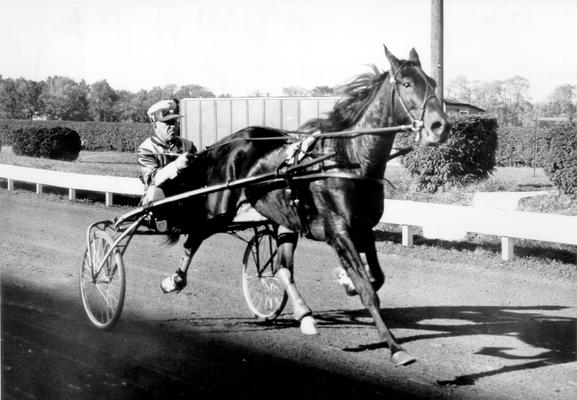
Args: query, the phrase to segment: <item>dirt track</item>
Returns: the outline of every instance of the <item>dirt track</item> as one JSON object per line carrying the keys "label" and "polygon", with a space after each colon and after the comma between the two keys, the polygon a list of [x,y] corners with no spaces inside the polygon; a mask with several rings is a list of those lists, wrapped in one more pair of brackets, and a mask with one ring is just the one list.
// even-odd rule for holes
{"label": "dirt track", "polygon": [[442,261],[380,256],[388,280],[380,296],[391,326],[406,348],[420,360],[409,367],[395,368],[388,362],[388,352],[377,340],[376,331],[357,298],[347,298],[330,275],[337,259],[326,245],[302,240],[297,253],[297,284],[318,318],[320,337],[303,337],[286,312],[272,326],[255,323],[245,306],[240,285],[240,262],[245,244],[224,234],[208,239],[193,262],[188,288],[178,295],[163,295],[158,288],[161,277],[176,268],[181,246],[164,247],[157,238],[136,238],[125,256],[128,284],[125,310],[117,327],[107,334],[92,328],[84,317],[78,292],[77,277],[83,249],[85,228],[95,220],[115,217],[125,210],[56,200],[28,193],[12,193],[1,190],[0,195],[0,237],[2,284],[2,397],[8,399],[61,399],[214,398],[218,397],[286,399],[293,398],[469,398],[574,399],[577,395],[577,292],[575,284],[543,280],[538,277],[477,268],[473,265],[444,265]]}

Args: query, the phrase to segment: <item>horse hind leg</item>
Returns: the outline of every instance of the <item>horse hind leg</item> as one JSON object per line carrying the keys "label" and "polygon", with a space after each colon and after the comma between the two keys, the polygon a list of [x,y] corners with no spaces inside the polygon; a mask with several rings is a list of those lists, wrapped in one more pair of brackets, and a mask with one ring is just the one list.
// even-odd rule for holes
{"label": "horse hind leg", "polygon": [[[383,285],[385,281],[385,277],[379,263],[375,246],[373,231],[370,228],[363,236],[362,244],[359,246],[364,250],[365,260],[362,261],[370,281],[375,291],[378,291]],[[356,296],[358,293],[352,281],[343,267],[339,266],[334,271],[335,278],[340,285],[343,286],[348,296]]]}
{"label": "horse hind leg", "polygon": [[316,326],[316,322],[313,317],[311,309],[307,306],[304,300],[300,294],[295,284],[292,273],[294,261],[294,251],[296,247],[297,237],[296,233],[280,226],[278,234],[277,243],[279,258],[279,263],[280,267],[276,275],[287,291],[293,307],[293,315],[295,320],[300,322],[300,329],[303,334],[312,335],[319,334]]}
{"label": "horse hind leg", "polygon": [[372,229],[369,229],[365,234],[363,244],[365,254],[368,267],[368,272],[371,278],[371,283],[375,291],[377,291],[382,287],[385,282],[385,276],[378,260],[375,244],[375,240],[374,235]]}
{"label": "horse hind leg", "polygon": [[187,284],[187,274],[193,257],[203,240],[199,237],[188,235],[183,246],[183,252],[181,256],[178,268],[174,274],[162,280],[161,284],[161,288],[164,293],[180,292]]}
{"label": "horse hind leg", "polygon": [[396,366],[409,364],[417,360],[400,346],[387,326],[381,313],[380,306],[380,302],[375,290],[372,285],[368,274],[356,249],[350,237],[341,233],[336,237],[332,243],[340,259],[342,264],[347,271],[356,289],[359,293],[364,306],[368,310],[372,317],[379,333],[380,338],[386,342],[391,353],[391,360]]}

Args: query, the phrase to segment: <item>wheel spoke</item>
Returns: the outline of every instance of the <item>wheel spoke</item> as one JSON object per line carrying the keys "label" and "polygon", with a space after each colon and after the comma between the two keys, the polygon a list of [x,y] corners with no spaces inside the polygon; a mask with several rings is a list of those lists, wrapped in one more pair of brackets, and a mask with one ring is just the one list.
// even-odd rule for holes
{"label": "wheel spoke", "polygon": [[113,309],[114,307],[112,303],[109,300],[107,293],[107,291],[97,284],[96,287],[100,294],[101,295],[100,298],[103,302],[104,306],[105,305],[109,307],[102,307],[106,309],[108,308]]}

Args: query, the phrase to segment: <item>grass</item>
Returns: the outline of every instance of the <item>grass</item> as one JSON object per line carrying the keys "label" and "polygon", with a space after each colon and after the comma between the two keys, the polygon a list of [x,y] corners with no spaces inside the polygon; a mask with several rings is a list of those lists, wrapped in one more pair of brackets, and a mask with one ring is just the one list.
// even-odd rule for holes
{"label": "grass", "polygon": [[5,164],[59,171],[86,174],[131,177],[138,177],[139,173],[136,162],[136,155],[132,153],[106,152],[99,152],[81,151],[77,160],[71,162],[15,155],[10,147],[3,146],[0,153],[0,164]]}
{"label": "grass", "polygon": [[474,184],[446,189],[433,194],[418,191],[412,183],[411,178],[407,171],[402,167],[393,165],[387,168],[386,177],[390,182],[386,187],[386,198],[463,205],[471,205],[474,194],[478,192],[519,192],[546,191],[546,194],[521,199],[517,210],[577,216],[577,195],[568,195],[560,193],[554,186],[541,168],[517,167],[498,167],[495,171],[487,180]]}

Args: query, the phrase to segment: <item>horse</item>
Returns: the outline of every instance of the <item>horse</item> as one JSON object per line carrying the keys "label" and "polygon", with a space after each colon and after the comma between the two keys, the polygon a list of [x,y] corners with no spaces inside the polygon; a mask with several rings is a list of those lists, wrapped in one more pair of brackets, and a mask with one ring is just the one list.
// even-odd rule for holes
{"label": "horse", "polygon": [[[265,183],[212,193],[202,198],[192,198],[182,201],[172,222],[171,234],[187,233],[179,271],[185,280],[193,256],[203,241],[213,234],[226,231],[242,204],[248,203],[264,216],[278,226],[278,277],[286,289],[293,306],[294,318],[301,323],[301,330],[306,334],[317,334],[313,314],[298,292],[292,274],[294,253],[299,233],[314,240],[327,242],[335,251],[363,304],[373,318],[380,337],[388,346],[393,364],[405,365],[417,360],[401,347],[385,323],[376,291],[384,284],[385,278],[378,261],[372,228],[379,222],[384,210],[383,178],[395,135],[368,134],[342,139],[338,133],[328,136],[321,133],[301,161],[313,165],[305,169],[316,176],[275,186]],[[302,129],[325,132],[342,132],[405,125],[410,125],[416,134],[416,140],[422,145],[435,145],[445,141],[451,127],[435,92],[435,82],[423,72],[417,51],[411,48],[408,60],[397,59],[384,45],[385,55],[392,69],[381,73],[375,66],[371,72],[360,75],[346,86],[343,97],[325,119],[315,119],[305,124]],[[264,127],[248,127],[222,139],[196,156],[179,179],[188,190],[268,173],[281,170],[286,165],[291,136],[286,131]],[[367,268],[360,255],[365,256]]]}

